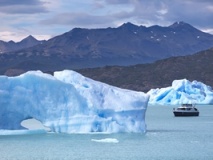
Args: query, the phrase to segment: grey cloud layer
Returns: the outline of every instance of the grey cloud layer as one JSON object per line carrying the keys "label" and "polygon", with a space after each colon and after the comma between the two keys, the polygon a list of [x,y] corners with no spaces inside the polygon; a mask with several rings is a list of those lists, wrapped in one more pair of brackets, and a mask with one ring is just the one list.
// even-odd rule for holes
{"label": "grey cloud layer", "polygon": [[47,10],[44,6],[44,2],[42,2],[39,0],[0,0],[0,11],[1,13],[12,14],[27,14],[38,13],[47,12]]}
{"label": "grey cloud layer", "polygon": [[[114,13],[106,14],[101,16],[93,15],[89,13],[83,12],[75,13],[69,12],[71,13],[62,13],[44,21],[42,23],[49,24],[74,25],[79,26],[91,24],[101,24],[108,23],[109,26],[117,21],[122,21],[124,22],[128,20],[134,23],[139,23],[145,24],[148,22],[154,24],[172,23],[175,21],[184,21],[199,26],[204,27],[205,25],[209,26],[213,26],[213,21],[210,21],[210,19],[213,19],[213,0],[187,0],[183,1],[177,0],[151,0],[153,1],[147,0],[108,0],[100,1],[94,0],[94,3],[102,2],[101,7],[106,8],[112,6],[112,5],[122,7],[122,5],[133,7],[133,11],[114,11]],[[212,5],[212,10],[210,9]]]}
{"label": "grey cloud layer", "polygon": [[145,23],[159,24],[168,23],[166,24],[172,23],[176,21],[184,21],[198,27],[207,28],[212,28],[213,24],[213,21],[211,21],[213,18],[213,0],[186,0],[182,1],[178,0],[140,0],[104,0],[107,2],[105,3],[116,4],[128,4],[134,6],[134,9],[129,15],[131,14],[133,19],[138,23],[142,23],[147,24]]}
{"label": "grey cloud layer", "polygon": [[4,6],[17,5],[39,5],[43,3],[39,0],[0,0],[0,6]]}
{"label": "grey cloud layer", "polygon": [[[124,22],[128,21],[139,24],[170,24],[176,21],[184,21],[190,23],[199,27],[204,27],[208,28],[213,26],[213,21],[210,20],[213,19],[213,0],[185,0],[183,1],[177,0],[120,0],[91,0],[97,8],[95,8],[100,10],[100,8],[106,9],[114,6],[118,6],[118,10],[112,11],[109,13],[101,14],[101,15],[93,13],[93,14],[85,10],[85,12],[81,11],[77,12],[68,11],[64,12],[58,12],[57,15],[52,15],[45,19],[45,18],[40,22],[43,24],[68,25],[75,25],[76,27],[80,27],[88,25],[91,26],[108,24],[108,26],[113,26],[113,24],[118,24],[118,22]],[[24,14],[41,13],[48,12],[44,6],[44,2],[40,0],[0,0],[0,12],[8,14]],[[123,5],[127,8],[129,6],[132,10],[125,11],[125,9],[121,10]]]}
{"label": "grey cloud layer", "polygon": [[126,4],[131,3],[135,0],[105,0],[106,3],[111,4]]}
{"label": "grey cloud layer", "polygon": [[[115,27],[129,21],[135,24],[148,26],[157,24],[165,26],[170,25],[176,21],[184,21],[200,29],[213,29],[213,0],[87,0],[83,1],[79,0],[58,0],[54,1],[48,0],[0,0],[0,16],[3,23],[3,27],[14,28],[17,30],[18,27],[35,31],[38,31],[38,27],[40,27],[39,31],[43,34],[57,34],[63,32],[75,27],[90,28]],[[27,26],[23,19],[24,15],[28,17]],[[46,13],[41,16],[37,13]],[[11,18],[16,17],[15,21]],[[29,25],[32,28],[28,28]],[[25,14],[23,15],[18,14]]]}
{"label": "grey cloud layer", "polygon": [[56,24],[65,25],[73,25],[77,27],[90,26],[95,26],[103,24],[108,23],[108,24],[114,20],[113,16],[97,16],[84,13],[62,13],[57,15],[51,19],[41,21],[42,24],[47,24],[47,25],[51,24],[52,25]]}

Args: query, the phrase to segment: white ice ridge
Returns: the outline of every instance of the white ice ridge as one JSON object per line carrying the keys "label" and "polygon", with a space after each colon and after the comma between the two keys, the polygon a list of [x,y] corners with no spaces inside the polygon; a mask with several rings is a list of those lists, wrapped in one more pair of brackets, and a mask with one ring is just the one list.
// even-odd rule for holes
{"label": "white ice ridge", "polygon": [[0,76],[0,130],[16,130],[23,129],[20,123],[24,120],[33,118],[41,122],[45,126],[49,128],[52,132],[75,133],[104,132],[108,133],[123,132],[146,132],[145,115],[149,96],[143,92],[139,92],[122,89],[92,80],[81,75],[73,71],[66,70],[59,72],[55,72],[53,76],[37,71],[31,71],[16,77]]}
{"label": "white ice ridge", "polygon": [[206,85],[203,83],[197,81],[193,81],[191,82],[185,79],[181,79],[183,80],[174,80],[171,87],[164,88],[158,89],[151,89],[147,94],[151,95],[150,96],[149,103],[152,104],[163,104],[161,105],[168,104],[173,104],[171,105],[187,103],[194,104],[213,104],[213,91],[211,87]]}

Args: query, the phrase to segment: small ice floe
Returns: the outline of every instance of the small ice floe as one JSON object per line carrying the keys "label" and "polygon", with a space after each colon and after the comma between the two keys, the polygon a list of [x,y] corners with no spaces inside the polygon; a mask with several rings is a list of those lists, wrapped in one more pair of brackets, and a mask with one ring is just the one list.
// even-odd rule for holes
{"label": "small ice floe", "polygon": [[197,36],[197,38],[200,38],[200,36]]}
{"label": "small ice floe", "polygon": [[164,35],[165,38],[168,36]]}
{"label": "small ice floe", "polygon": [[137,32],[134,32],[134,34],[137,34]]}
{"label": "small ice floe", "polygon": [[119,141],[117,139],[113,138],[106,138],[104,139],[92,139],[90,140],[94,142],[107,143],[118,143]]}

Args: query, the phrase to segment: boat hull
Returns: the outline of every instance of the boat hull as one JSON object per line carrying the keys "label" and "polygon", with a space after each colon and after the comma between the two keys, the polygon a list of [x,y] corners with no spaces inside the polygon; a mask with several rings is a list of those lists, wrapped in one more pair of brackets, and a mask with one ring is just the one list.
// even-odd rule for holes
{"label": "boat hull", "polygon": [[174,116],[178,117],[187,116],[199,116],[199,112],[182,112],[174,111],[173,114],[174,112]]}

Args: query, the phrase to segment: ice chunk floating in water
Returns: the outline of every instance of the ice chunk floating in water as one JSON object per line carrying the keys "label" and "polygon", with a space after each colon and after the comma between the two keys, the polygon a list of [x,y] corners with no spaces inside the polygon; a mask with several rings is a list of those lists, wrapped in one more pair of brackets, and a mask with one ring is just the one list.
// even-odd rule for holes
{"label": "ice chunk floating in water", "polygon": [[200,104],[213,104],[213,91],[211,87],[206,85],[202,83],[197,81],[193,81],[191,82],[185,79],[181,80],[174,80],[171,87],[164,88],[158,89],[151,89],[147,94],[151,95],[150,96],[150,98],[149,103],[152,104],[179,104],[188,103],[193,104],[191,103]]}
{"label": "ice chunk floating in water", "polygon": [[24,129],[21,124],[21,121],[34,118],[39,121],[53,132],[74,133],[105,132],[109,133],[116,132],[146,132],[145,118],[145,114],[149,97],[148,95],[141,92],[138,92],[122,89],[92,80],[72,71],[65,70],[60,72],[55,72],[53,76],[37,71],[31,71],[16,77],[12,77],[0,76],[0,129],[11,130],[15,130]]}
{"label": "ice chunk floating in water", "polygon": [[91,139],[91,141],[103,143],[118,143],[119,141],[117,139],[113,138],[107,138],[103,139]]}

